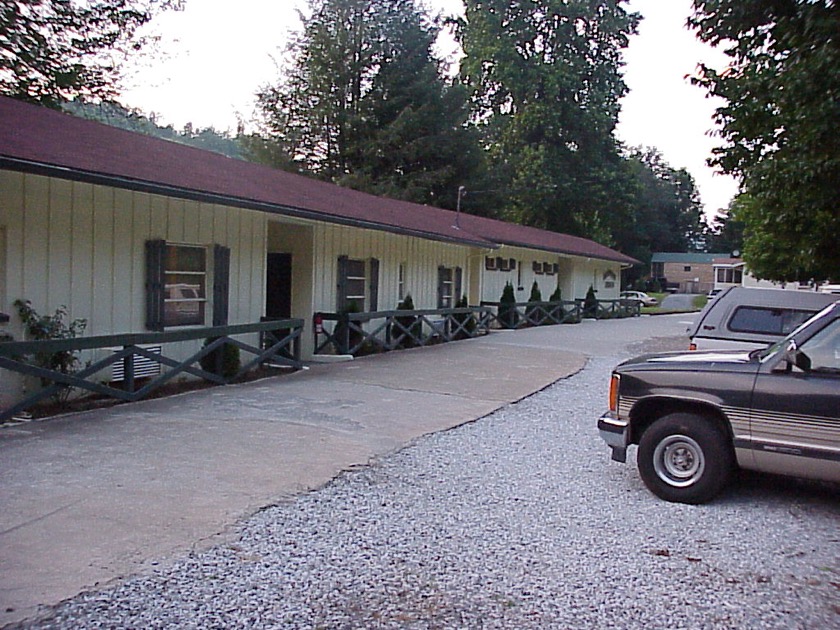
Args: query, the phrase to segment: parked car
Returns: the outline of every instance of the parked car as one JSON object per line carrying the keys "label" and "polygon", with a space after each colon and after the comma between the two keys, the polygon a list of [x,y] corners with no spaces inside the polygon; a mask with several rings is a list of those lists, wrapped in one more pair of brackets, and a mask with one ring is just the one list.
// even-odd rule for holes
{"label": "parked car", "polygon": [[650,296],[646,293],[638,291],[625,291],[620,293],[620,298],[622,299],[638,301],[644,306],[654,306],[658,305],[658,300],[654,297]]}
{"label": "parked car", "polygon": [[706,305],[688,331],[690,350],[734,349],[755,349],[762,348],[781,339],[806,320],[837,299],[837,295],[821,294],[816,292],[758,288],[730,287],[720,293]]}
{"label": "parked car", "polygon": [[638,445],[637,462],[640,475],[649,490],[664,500],[698,504],[712,499],[725,487],[738,467],[746,469],[840,483],[840,300],[795,330],[790,336],[765,349],[748,351],[668,353],[642,356],[615,367],[610,380],[609,411],[598,420],[599,433],[612,450],[612,460],[625,463],[628,446]]}
{"label": "parked car", "polygon": [[716,288],[718,289],[711,289],[707,294],[708,301],[713,299],[723,291],[723,289],[722,289]]}

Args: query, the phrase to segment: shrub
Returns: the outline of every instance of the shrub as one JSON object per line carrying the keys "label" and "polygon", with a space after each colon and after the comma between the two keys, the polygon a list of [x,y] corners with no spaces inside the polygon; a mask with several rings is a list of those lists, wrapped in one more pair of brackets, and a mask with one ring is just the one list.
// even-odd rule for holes
{"label": "shrub", "polygon": [[593,318],[597,317],[598,309],[598,302],[594,288],[591,284],[584,299],[583,316]]}
{"label": "shrub", "polygon": [[531,291],[526,309],[526,318],[530,324],[537,324],[533,321],[538,315],[539,307],[536,305],[542,302],[542,296],[537,282],[534,281],[531,288]]}
{"label": "shrub", "polygon": [[[394,319],[400,325],[396,327],[392,327],[392,331],[398,337],[397,347],[404,348],[410,348],[418,345],[414,338],[419,338],[422,331],[422,325],[416,316],[401,316]],[[397,310],[404,310],[411,311],[416,310],[411,296],[409,292],[397,306]]]}
{"label": "shrub", "polygon": [[519,321],[519,314],[516,309],[516,300],[513,285],[508,281],[503,290],[500,300],[498,310],[498,319],[501,325],[507,328],[516,328]]}
{"label": "shrub", "polygon": [[[62,305],[51,315],[40,315],[33,309],[30,301],[17,299],[14,304],[25,327],[27,337],[33,340],[50,340],[73,339],[82,334],[87,324],[87,319],[76,319],[68,323],[64,323],[68,315],[66,306]],[[42,368],[51,370],[65,374],[73,374],[80,370],[80,362],[77,350],[66,350],[50,353],[36,353],[33,358],[34,364]],[[74,388],[63,384],[53,398],[55,402],[62,403],[66,402]],[[52,381],[42,378],[41,383],[45,386],[49,385]]]}
{"label": "shrub", "polygon": [[[232,344],[227,343],[222,346],[217,348],[200,359],[200,366],[206,371],[221,376],[226,379],[232,378],[239,372],[241,365],[239,347]],[[220,337],[210,337],[205,340],[204,347],[206,347],[218,339]]]}

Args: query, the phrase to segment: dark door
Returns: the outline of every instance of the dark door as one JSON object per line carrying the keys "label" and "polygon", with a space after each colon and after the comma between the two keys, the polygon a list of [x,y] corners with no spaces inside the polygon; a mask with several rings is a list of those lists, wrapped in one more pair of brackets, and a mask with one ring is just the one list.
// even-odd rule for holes
{"label": "dark door", "polygon": [[269,253],[267,257],[266,278],[266,302],[265,317],[273,319],[291,318],[291,312],[292,255],[285,253]]}

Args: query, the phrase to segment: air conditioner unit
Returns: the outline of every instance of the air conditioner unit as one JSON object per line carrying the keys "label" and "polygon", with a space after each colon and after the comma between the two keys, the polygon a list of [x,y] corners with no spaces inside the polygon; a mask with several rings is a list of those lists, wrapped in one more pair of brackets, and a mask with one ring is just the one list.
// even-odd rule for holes
{"label": "air conditioner unit", "polygon": [[[140,378],[159,375],[161,371],[161,364],[144,356],[134,355],[130,358],[133,362],[134,378]],[[120,382],[125,380],[124,367],[124,360],[119,360],[112,364],[112,369],[111,382]],[[151,353],[160,355],[162,347],[159,345],[142,345],[138,346]],[[115,353],[122,351],[122,348],[111,348],[112,352]]]}

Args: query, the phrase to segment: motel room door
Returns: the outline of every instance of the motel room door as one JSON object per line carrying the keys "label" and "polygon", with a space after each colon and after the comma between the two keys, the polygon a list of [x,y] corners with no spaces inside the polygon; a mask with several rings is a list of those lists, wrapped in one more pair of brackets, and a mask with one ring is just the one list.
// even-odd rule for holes
{"label": "motel room door", "polygon": [[266,302],[265,315],[266,319],[285,319],[291,317],[292,287],[292,255],[288,253],[269,253],[267,257],[266,274]]}

